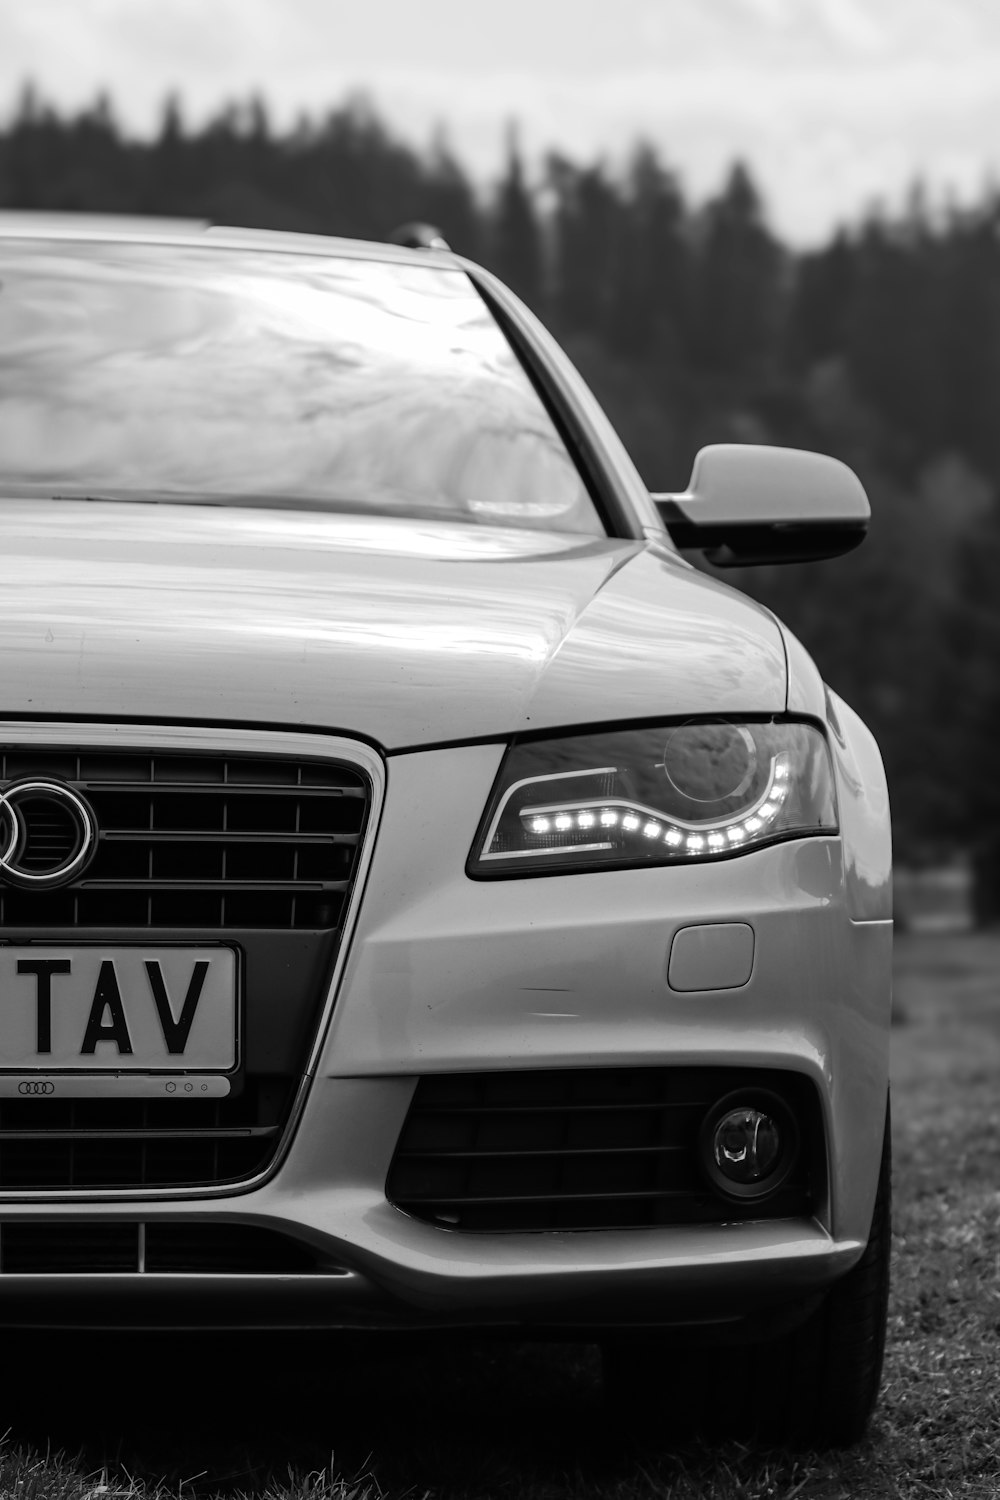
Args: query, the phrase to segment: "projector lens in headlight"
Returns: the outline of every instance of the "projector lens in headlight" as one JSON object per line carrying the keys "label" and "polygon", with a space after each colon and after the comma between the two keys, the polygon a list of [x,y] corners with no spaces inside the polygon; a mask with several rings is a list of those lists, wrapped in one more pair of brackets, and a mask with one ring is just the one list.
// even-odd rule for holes
{"label": "projector lens in headlight", "polygon": [[828,750],[820,730],[805,723],[770,722],[756,723],[713,720],[661,727],[615,731],[515,744],[506,756],[468,870],[478,876],[710,859],[735,854],[777,839],[836,832],[837,822]]}

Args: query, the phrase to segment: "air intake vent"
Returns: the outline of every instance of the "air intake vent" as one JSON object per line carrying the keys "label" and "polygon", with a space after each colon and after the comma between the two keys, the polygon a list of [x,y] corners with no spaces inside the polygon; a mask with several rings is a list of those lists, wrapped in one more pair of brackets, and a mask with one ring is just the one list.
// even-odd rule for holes
{"label": "air intake vent", "polygon": [[244,1274],[293,1274],[336,1273],[339,1269],[306,1244],[268,1227],[206,1222],[178,1223],[125,1223],[49,1222],[34,1221],[0,1224],[0,1274],[97,1274],[101,1273]]}
{"label": "air intake vent", "polygon": [[[564,1070],[431,1076],[420,1079],[386,1183],[388,1200],[414,1217],[452,1229],[504,1231],[587,1229],[716,1223],[733,1220],[810,1216],[818,1191],[815,1163],[822,1161],[816,1094],[807,1081],[790,1074],[724,1069],[568,1069]],[[714,1102],[740,1086],[779,1092],[796,1115],[805,1146],[791,1178],[772,1198],[746,1206],[725,1201],[709,1189],[699,1169],[698,1138],[701,1121]]]}

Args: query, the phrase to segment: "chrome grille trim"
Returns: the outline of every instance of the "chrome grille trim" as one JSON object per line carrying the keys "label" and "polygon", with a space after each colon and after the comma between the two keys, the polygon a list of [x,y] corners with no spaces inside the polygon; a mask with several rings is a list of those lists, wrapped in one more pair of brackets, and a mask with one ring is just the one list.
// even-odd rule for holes
{"label": "chrome grille trim", "polygon": [[[279,1144],[267,1166],[255,1175],[230,1184],[132,1188],[0,1190],[0,1203],[168,1201],[231,1197],[251,1192],[273,1178],[287,1156],[324,1045],[368,874],[384,801],[386,778],[384,761],[369,745],[340,736],[320,733],[133,724],[110,725],[86,721],[57,723],[17,720],[0,723],[0,738],[9,746],[52,748],[138,751],[154,754],[179,753],[337,760],[352,766],[367,779],[370,795],[368,817],[355,868],[353,882],[340,925],[340,938],[327,989],[318,1008],[318,1017],[305,1071],[293,1098]],[[149,935],[149,928],[135,929]]]}

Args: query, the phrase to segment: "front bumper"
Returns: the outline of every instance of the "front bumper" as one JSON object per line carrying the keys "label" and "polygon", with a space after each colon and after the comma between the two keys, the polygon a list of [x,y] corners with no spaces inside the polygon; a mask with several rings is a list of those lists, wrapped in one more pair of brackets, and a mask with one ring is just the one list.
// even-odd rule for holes
{"label": "front bumper", "polygon": [[[743,1324],[808,1302],[853,1265],[864,1248],[858,1241],[835,1242],[815,1224],[785,1222],[716,1228],[709,1246],[702,1231],[678,1230],[494,1237],[456,1236],[408,1221],[383,1202],[365,1216],[373,1248],[350,1250],[342,1257],[355,1263],[309,1275],[109,1274],[10,1275],[0,1278],[0,1318],[6,1327],[445,1330],[499,1330],[523,1336],[541,1333],[580,1336],[613,1329],[738,1330]],[[302,1235],[302,1215],[282,1226]]]}
{"label": "front bumper", "polygon": [[[815,1296],[858,1260],[867,1239],[878,1172],[887,1092],[891,922],[849,920],[840,839],[789,842],[712,864],[489,882],[469,881],[463,868],[503,750],[493,745],[398,756],[390,760],[384,809],[356,927],[304,1109],[272,1175],[255,1186],[173,1201],[154,1194],[40,1202],[4,1196],[0,1224],[17,1220],[205,1221],[270,1225],[313,1247],[332,1268],[309,1275],[100,1274],[0,1275],[0,1322],[9,1326],[496,1327],[519,1330],[719,1324]],[[818,1092],[826,1146],[826,1192],[812,1219],[680,1227],[530,1234],[460,1233],[413,1220],[386,1202],[385,1179],[418,1077],[429,1072],[688,1065],[789,1070],[808,1077]],[[667,982],[673,935],[684,926],[736,921],[754,928],[754,958],[749,980],[737,988],[677,992]]]}

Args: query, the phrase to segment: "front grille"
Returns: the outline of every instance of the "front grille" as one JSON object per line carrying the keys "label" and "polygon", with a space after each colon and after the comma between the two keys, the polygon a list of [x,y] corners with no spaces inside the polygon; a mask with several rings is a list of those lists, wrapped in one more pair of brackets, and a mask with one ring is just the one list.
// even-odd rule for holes
{"label": "front grille", "polygon": [[[327,929],[339,925],[368,805],[366,782],[356,769],[326,761],[106,751],[79,754],[7,748],[0,756],[0,785],[28,776],[59,780],[84,796],[94,810],[100,831],[96,857],[81,877],[66,888],[29,892],[0,887],[0,927],[62,927]],[[50,843],[69,835],[57,827],[37,831],[40,842],[33,858],[51,857]]]}
{"label": "front grille", "polygon": [[207,1223],[52,1223],[32,1221],[0,1224],[0,1274],[174,1273],[179,1274],[310,1274],[340,1270],[308,1245],[268,1227]]}
{"label": "front grille", "polygon": [[[738,1220],[809,1216],[821,1192],[822,1153],[818,1101],[809,1081],[792,1074],[761,1070],[682,1068],[618,1068],[427,1076],[419,1080],[389,1173],[386,1197],[406,1213],[440,1226],[479,1231],[573,1230],[715,1223]],[[706,1112],[718,1099],[740,1087],[770,1090],[782,1096],[797,1119],[803,1144],[792,1176],[773,1197],[754,1203],[735,1203],[712,1192],[699,1172],[698,1133]]]}
{"label": "front grille", "polygon": [[[0,943],[226,943],[240,950],[242,983],[242,1065],[228,1097],[216,1100],[0,1098],[0,1190],[38,1191],[210,1187],[242,1182],[267,1168],[280,1144],[315,1038],[365,830],[371,796],[368,778],[354,765],[332,759],[100,749],[69,750],[0,745],[0,787],[27,777],[62,782],[90,803],[100,832],[96,855],[77,879],[64,888],[35,891],[0,885]],[[62,834],[32,818],[37,859],[50,860]]]}

